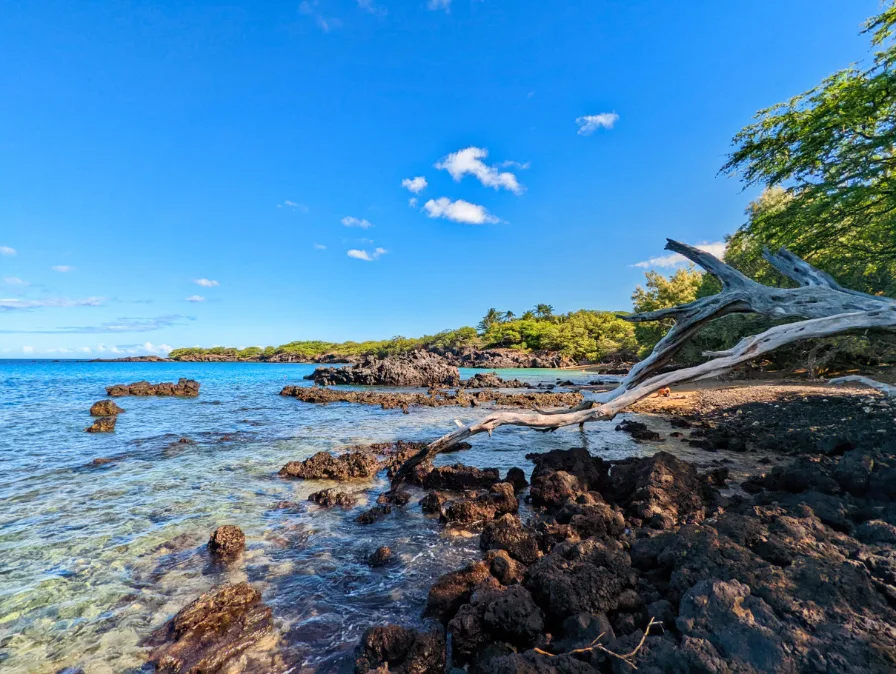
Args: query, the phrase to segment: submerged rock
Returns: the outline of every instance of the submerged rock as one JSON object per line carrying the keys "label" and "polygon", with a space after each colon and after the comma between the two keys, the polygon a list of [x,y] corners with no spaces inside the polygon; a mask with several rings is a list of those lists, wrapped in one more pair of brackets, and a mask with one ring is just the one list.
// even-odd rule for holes
{"label": "submerged rock", "polygon": [[261,602],[261,595],[246,582],[221,586],[201,596],[176,614],[173,619],[153,633],[146,644],[153,647],[148,660],[154,664],[159,672],[174,674],[195,674],[218,672],[272,631],[273,626],[271,609]]}
{"label": "submerged rock", "polygon": [[356,517],[355,521],[360,524],[371,524],[381,519],[392,512],[392,506],[387,504],[388,505],[377,505],[365,511]]}
{"label": "submerged rock", "polygon": [[217,528],[212,532],[207,546],[209,551],[213,558],[219,561],[230,561],[241,555],[245,548],[245,536],[242,530],[238,527],[234,525],[224,525]]}
{"label": "submerged rock", "polygon": [[200,383],[192,379],[180,378],[177,383],[164,382],[157,384],[152,384],[147,381],[141,381],[128,384],[119,384],[106,387],[107,395],[112,397],[133,396],[162,396],[195,397],[199,395]]}
{"label": "submerged rock", "polygon": [[117,419],[117,416],[106,416],[97,418],[92,425],[86,428],[85,431],[91,433],[111,432],[114,431]]}
{"label": "submerged rock", "polygon": [[446,662],[445,641],[443,634],[438,630],[422,632],[395,625],[369,627],[362,636],[355,653],[355,673],[360,674],[388,672],[394,674],[419,674],[444,672]]}
{"label": "submerged rock", "polygon": [[342,385],[430,386],[458,386],[461,381],[458,369],[437,355],[423,350],[416,350],[409,353],[381,358],[374,356],[365,356],[359,363],[346,367],[321,367],[306,377],[321,386]]}
{"label": "submerged rock", "polygon": [[662,440],[662,436],[657,432],[650,430],[645,423],[629,420],[624,420],[614,428],[615,430],[629,433],[633,439],[640,441],[657,441]]}
{"label": "submerged rock", "polygon": [[391,549],[387,546],[381,546],[368,557],[367,561],[369,566],[376,568],[377,567],[381,567],[387,565],[392,559],[393,554]]}
{"label": "submerged rock", "polygon": [[308,500],[322,507],[327,508],[337,506],[346,507],[350,507],[354,505],[355,501],[353,497],[346,493],[333,488],[329,488],[310,494]]}
{"label": "submerged rock", "polygon": [[352,479],[370,478],[380,470],[380,463],[372,453],[362,451],[345,453],[337,456],[322,451],[303,461],[293,461],[289,462],[281,468],[278,475],[306,479],[329,479],[342,481]]}
{"label": "submerged rock", "polygon": [[93,404],[90,409],[90,415],[99,417],[110,416],[114,416],[125,411],[112,400],[102,400]]}

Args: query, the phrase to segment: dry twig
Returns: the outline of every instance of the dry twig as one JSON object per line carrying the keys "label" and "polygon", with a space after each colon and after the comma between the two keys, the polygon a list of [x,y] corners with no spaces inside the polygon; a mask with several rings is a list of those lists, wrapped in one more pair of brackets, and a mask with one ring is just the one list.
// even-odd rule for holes
{"label": "dry twig", "polygon": [[606,633],[602,633],[586,647],[575,649],[563,654],[556,654],[548,652],[538,648],[534,648],[533,651],[542,655],[553,657],[560,655],[567,655],[598,650],[625,662],[634,669],[638,669],[633,660],[643,646],[650,631],[651,627],[661,624],[653,616],[645,629],[641,639],[637,645],[631,652],[624,654],[615,653],[599,643],[600,639],[604,637]]}

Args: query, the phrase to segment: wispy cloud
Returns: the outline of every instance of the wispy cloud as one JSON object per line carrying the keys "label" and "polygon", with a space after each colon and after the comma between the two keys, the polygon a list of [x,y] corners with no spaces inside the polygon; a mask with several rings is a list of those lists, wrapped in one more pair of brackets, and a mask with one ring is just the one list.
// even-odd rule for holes
{"label": "wispy cloud", "polygon": [[361,219],[351,216],[347,216],[342,218],[341,222],[344,226],[349,227],[358,227],[363,229],[367,229],[374,226],[372,223],[365,219]]}
{"label": "wispy cloud", "polygon": [[18,286],[28,286],[29,284],[28,282],[18,277],[4,277],[3,281],[5,285]]}
{"label": "wispy cloud", "polygon": [[195,303],[203,302],[205,301],[205,297],[198,295],[192,295],[184,299],[188,302]]}
{"label": "wispy cloud", "polygon": [[449,13],[452,0],[428,0],[427,7],[431,10],[443,10]]}
{"label": "wispy cloud", "polygon": [[357,249],[351,249],[347,251],[347,256],[357,259],[367,261],[373,261],[377,259],[388,252],[385,248],[377,248],[372,251]]}
{"label": "wispy cloud", "polygon": [[325,16],[319,11],[319,0],[303,0],[299,6],[299,12],[314,19],[317,26],[325,33],[329,33],[333,28],[337,28],[341,26],[341,21],[336,18],[329,18]]}
{"label": "wispy cloud", "polygon": [[426,178],[422,176],[418,176],[411,179],[402,179],[401,186],[407,189],[414,194],[418,194],[425,189],[428,185]]}
{"label": "wispy cloud", "polygon": [[500,222],[500,219],[489,213],[485,207],[462,200],[451,201],[448,197],[443,197],[436,200],[429,200],[423,206],[430,218],[442,218],[462,223],[476,225]]}
{"label": "wispy cloud", "polygon": [[277,204],[277,208],[286,208],[291,210],[295,210],[304,213],[308,213],[309,209],[307,205],[297,202],[290,200],[285,200],[282,204]]}
{"label": "wispy cloud", "polygon": [[526,170],[530,168],[530,162],[520,162],[512,160],[505,160],[499,165],[503,168],[516,168],[520,170]]}
{"label": "wispy cloud", "polygon": [[620,116],[614,112],[611,113],[602,113],[595,115],[580,116],[576,119],[576,123],[579,125],[578,134],[587,136],[590,135],[599,128],[612,129]]}
{"label": "wispy cloud", "polygon": [[418,201],[419,200],[415,197],[411,197],[408,201],[409,206],[413,208],[416,208]]}
{"label": "wispy cloud", "polygon": [[74,267],[66,265],[56,265],[51,267],[52,270],[57,272],[64,273],[70,272],[74,270]]}
{"label": "wispy cloud", "polygon": [[459,181],[466,175],[473,175],[485,186],[497,189],[506,189],[516,194],[521,194],[524,190],[513,173],[499,171],[496,167],[487,165],[481,160],[488,156],[487,150],[472,146],[450,154],[435,164],[436,168],[448,171],[455,181]]}
{"label": "wispy cloud", "polygon": [[216,287],[220,285],[218,281],[205,278],[195,279],[194,283],[200,286],[209,288]]}
{"label": "wispy cloud", "polygon": [[356,0],[358,7],[367,12],[379,16],[385,16],[387,12],[386,8],[375,4],[372,0]]}
{"label": "wispy cloud", "polygon": [[326,250],[327,246],[323,244],[318,243],[314,243],[314,248],[317,250]]}
{"label": "wispy cloud", "polygon": [[62,307],[100,306],[105,299],[101,297],[90,297],[83,299],[54,298],[30,300],[9,298],[4,299],[0,298],[0,311],[25,310],[30,310],[39,308]]}
{"label": "wispy cloud", "polygon": [[[687,262],[687,258],[677,253],[672,253],[667,255],[650,258],[647,260],[635,263],[630,266],[641,268],[667,268],[674,267]],[[719,258],[723,258],[727,247],[726,242],[699,243],[695,247],[711,254]]]}
{"label": "wispy cloud", "polygon": [[0,246],[0,255],[7,256],[11,256],[16,255],[17,251],[13,248],[8,246]]}
{"label": "wispy cloud", "polygon": [[30,329],[26,330],[0,329],[0,334],[90,334],[123,333],[155,331],[182,324],[188,317],[176,314],[147,318],[120,318],[114,321],[88,326],[64,326],[48,329]]}

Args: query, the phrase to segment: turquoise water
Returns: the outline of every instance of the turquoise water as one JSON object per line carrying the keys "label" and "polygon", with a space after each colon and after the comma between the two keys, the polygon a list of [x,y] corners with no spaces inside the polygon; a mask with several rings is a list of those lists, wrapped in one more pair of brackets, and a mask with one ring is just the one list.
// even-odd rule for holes
{"label": "turquoise water", "polygon": [[[297,664],[294,672],[345,671],[347,656],[366,625],[385,621],[417,622],[431,580],[474,557],[477,540],[448,533],[413,503],[384,521],[364,527],[352,519],[388,485],[384,477],[348,485],[360,500],[355,510],[322,510],[304,502],[308,494],[333,483],[283,480],[276,473],[285,462],[358,443],[431,439],[489,412],[484,409],[412,408],[411,413],[345,404],[315,406],[277,395],[285,384],[309,384],[301,378],[315,366],[239,363],[93,363],[66,361],[0,361],[0,670],[13,674],[55,672],[65,666],[81,666],[87,674],[142,671],[147,652],[140,644],[149,633],[197,595],[224,581],[250,580],[272,605],[286,656]],[[473,440],[473,450],[439,457],[439,462],[531,470],[525,453],[580,445],[611,459],[652,451],[613,431],[614,421],[545,434],[510,427]],[[141,380],[173,381],[181,377],[195,378],[203,384],[198,399],[118,398],[125,411],[112,434],[85,434],[90,404],[104,398],[104,386]],[[238,564],[223,573],[211,568],[203,551],[210,531],[224,523],[238,524],[247,535],[247,552]],[[594,377],[578,371],[504,370],[500,374],[536,383],[568,379],[583,383]],[[400,562],[383,570],[370,570],[363,560],[383,543],[393,548]],[[301,503],[297,508],[275,509],[280,500]],[[114,461],[100,466],[88,465],[100,456]]]}

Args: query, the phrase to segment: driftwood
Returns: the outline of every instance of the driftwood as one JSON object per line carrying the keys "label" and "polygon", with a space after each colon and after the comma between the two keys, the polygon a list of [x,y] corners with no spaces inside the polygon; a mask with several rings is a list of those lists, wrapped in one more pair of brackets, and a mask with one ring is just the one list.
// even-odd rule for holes
{"label": "driftwood", "polygon": [[[782,274],[798,284],[795,288],[768,287],[754,281],[710,254],[685,244],[669,240],[666,249],[679,253],[715,276],[724,286],[720,293],[684,305],[622,317],[633,322],[673,319],[675,324],[647,358],[637,364],[616,388],[568,409],[521,412],[505,411],[497,412],[435,440],[407,461],[395,474],[392,484],[393,489],[403,482],[415,467],[455,444],[482,432],[490,433],[500,426],[513,425],[549,431],[566,426],[609,419],[643,398],[664,387],[714,377],[787,344],[803,340],[871,329],[896,330],[896,300],[842,288],[831,277],[783,248],[778,253],[764,252],[765,258]],[[756,313],[775,318],[804,319],[773,327],[757,335],[747,337],[730,350],[704,353],[712,359],[695,366],[657,375],[689,339],[710,321],[735,313]]]}
{"label": "driftwood", "polygon": [[888,397],[896,397],[896,386],[891,385],[871,379],[867,377],[856,375],[849,375],[828,380],[828,384],[835,384],[855,383],[875,389],[883,393]]}

